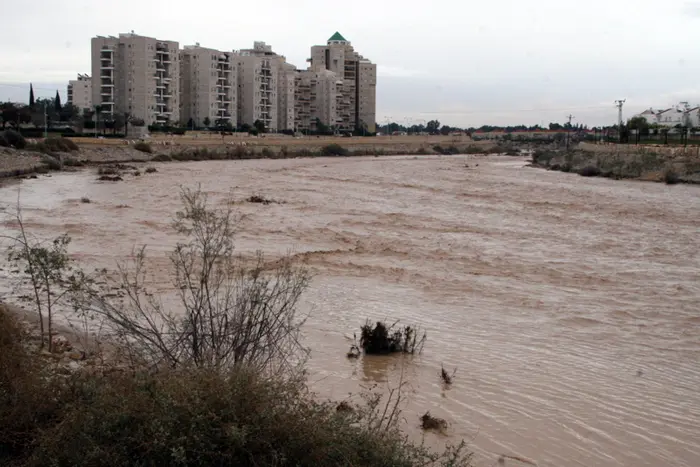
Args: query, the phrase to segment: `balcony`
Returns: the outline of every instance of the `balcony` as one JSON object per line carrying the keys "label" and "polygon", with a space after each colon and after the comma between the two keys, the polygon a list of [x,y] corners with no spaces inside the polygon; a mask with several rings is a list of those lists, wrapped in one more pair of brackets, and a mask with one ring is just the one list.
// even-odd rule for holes
{"label": "balcony", "polygon": [[113,70],[114,68],[114,67],[113,63],[109,62],[102,62],[100,66],[100,69],[103,70]]}

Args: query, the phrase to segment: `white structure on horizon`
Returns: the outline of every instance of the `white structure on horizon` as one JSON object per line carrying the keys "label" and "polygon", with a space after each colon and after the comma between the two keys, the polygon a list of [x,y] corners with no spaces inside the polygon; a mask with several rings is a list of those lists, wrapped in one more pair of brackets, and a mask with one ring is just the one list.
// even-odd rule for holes
{"label": "white structure on horizon", "polygon": [[671,107],[661,110],[656,110],[650,108],[634,116],[637,117],[642,117],[651,125],[655,124],[666,127],[672,128],[678,125],[681,125],[693,128],[700,126],[700,106],[691,107],[686,103],[682,103],[684,107],[678,106]]}

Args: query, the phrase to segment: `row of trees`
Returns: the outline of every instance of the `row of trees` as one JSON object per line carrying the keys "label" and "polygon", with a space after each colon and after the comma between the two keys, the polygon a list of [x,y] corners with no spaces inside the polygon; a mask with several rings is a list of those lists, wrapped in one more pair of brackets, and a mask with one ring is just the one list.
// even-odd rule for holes
{"label": "row of trees", "polygon": [[463,128],[446,125],[442,125],[438,120],[431,120],[424,124],[417,124],[406,126],[395,122],[389,123],[383,125],[377,124],[377,128],[379,128],[385,133],[405,132],[409,134],[414,134],[423,133],[447,135],[454,132],[465,132],[469,133],[480,132],[508,132],[525,131],[564,130],[579,131],[588,130],[587,126],[580,124],[573,124],[569,123],[561,124],[553,122],[546,126],[534,125],[528,126],[524,125],[502,126],[484,125],[480,127],[467,127]]}

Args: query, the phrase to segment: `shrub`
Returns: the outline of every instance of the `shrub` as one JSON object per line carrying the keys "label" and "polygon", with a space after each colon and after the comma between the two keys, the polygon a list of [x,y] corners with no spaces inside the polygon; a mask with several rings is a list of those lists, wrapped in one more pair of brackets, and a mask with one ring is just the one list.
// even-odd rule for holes
{"label": "shrub", "polygon": [[145,248],[135,254],[133,268],[122,267],[121,279],[116,286],[133,298],[130,304],[112,303],[97,290],[87,290],[88,297],[80,302],[88,309],[105,320],[104,329],[122,338],[121,343],[154,367],[176,368],[191,366],[222,369],[237,366],[245,366],[267,372],[290,369],[305,359],[307,352],[298,339],[303,320],[298,314],[297,304],[310,279],[309,272],[302,266],[293,265],[290,256],[282,259],[270,268],[260,253],[252,263],[241,260],[233,250],[233,234],[238,218],[229,208],[209,208],[206,195],[199,190],[182,189],[183,210],[177,213],[173,225],[177,233],[189,239],[184,243],[178,243],[171,255],[172,276],[180,297],[180,310],[165,309],[149,298],[143,281],[145,276]]}
{"label": "shrub", "polygon": [[0,132],[0,147],[9,147],[10,145],[5,136],[4,132]]}
{"label": "shrub", "polygon": [[484,148],[476,145],[470,145],[465,148],[464,153],[467,154],[483,154],[487,151]]}
{"label": "shrub", "polygon": [[79,149],[77,145],[71,140],[63,137],[50,137],[43,140],[42,146],[48,151],[65,152],[78,151]]}
{"label": "shrub", "polygon": [[153,167],[148,167],[147,169],[146,167],[145,173],[147,173],[148,174],[157,172],[157,169]]}
{"label": "shrub", "polygon": [[262,149],[261,156],[268,159],[276,158],[276,154],[270,149],[266,147]]}
{"label": "shrub", "polygon": [[[357,410],[347,402],[340,411],[338,404],[313,400],[302,382],[263,377],[253,372],[242,369],[224,374],[200,369],[189,369],[180,371],[137,375],[113,373],[109,375],[80,374],[55,382],[55,392],[51,393],[47,384],[38,383],[32,392],[36,397],[21,397],[26,406],[17,410],[26,424],[33,416],[40,417],[35,425],[28,424],[27,429],[12,418],[0,429],[22,441],[6,451],[17,464],[33,465],[112,466],[148,465],[254,465],[263,467],[283,465],[351,465],[407,467],[417,465],[434,465],[469,466],[470,454],[462,452],[463,444],[440,455],[407,440],[393,425],[380,430],[372,417],[387,418],[375,408]],[[10,437],[3,437],[0,443],[9,444]],[[41,394],[46,402],[37,399]]]}
{"label": "shrub", "polygon": [[136,143],[133,145],[134,149],[140,151],[140,152],[149,153],[149,154],[153,152],[153,150],[149,143],[148,143],[144,141],[140,141]]}
{"label": "shrub", "polygon": [[4,139],[7,143],[9,147],[13,147],[17,149],[22,149],[26,148],[27,144],[26,140],[21,134],[16,131],[12,130],[4,130]]}
{"label": "shrub", "polygon": [[116,175],[120,173],[118,169],[116,167],[110,166],[106,166],[108,167],[99,167],[98,170],[98,175]]}
{"label": "shrub", "polygon": [[81,167],[85,165],[84,162],[80,161],[80,160],[69,157],[65,157],[63,161],[63,165],[67,167]]}
{"label": "shrub", "polygon": [[321,152],[323,156],[347,156],[349,151],[345,148],[337,144],[330,144],[323,147]]}
{"label": "shrub", "polygon": [[532,163],[537,164],[549,165],[550,161],[555,157],[556,153],[552,150],[536,149],[532,154]]}
{"label": "shrub", "polygon": [[667,184],[676,184],[680,182],[680,178],[679,176],[673,169],[669,168],[664,171],[663,177],[663,181]]}
{"label": "shrub", "polygon": [[81,203],[83,203],[87,204],[91,203],[91,200],[87,197],[82,197],[81,199]]}
{"label": "shrub", "polygon": [[158,162],[166,162],[171,161],[173,160],[171,156],[166,154],[158,154],[151,159],[151,161]]}
{"label": "shrub", "polygon": [[249,159],[252,155],[248,152],[246,148],[242,146],[237,146],[231,150],[227,151],[227,158],[229,159],[236,160]]}
{"label": "shrub", "polygon": [[593,177],[601,175],[601,170],[598,168],[594,166],[587,166],[578,170],[578,174],[585,177]]}
{"label": "shrub", "polygon": [[60,161],[56,158],[50,155],[46,154],[42,154],[41,157],[41,162],[51,170],[61,170],[62,166]]}
{"label": "shrub", "polygon": [[394,329],[395,324],[391,326],[387,327],[385,323],[377,321],[374,328],[368,320],[361,328],[361,334],[360,345],[366,354],[385,354],[402,352],[409,353],[421,352],[426,336],[425,332],[419,340],[417,329],[407,326],[398,329]]}

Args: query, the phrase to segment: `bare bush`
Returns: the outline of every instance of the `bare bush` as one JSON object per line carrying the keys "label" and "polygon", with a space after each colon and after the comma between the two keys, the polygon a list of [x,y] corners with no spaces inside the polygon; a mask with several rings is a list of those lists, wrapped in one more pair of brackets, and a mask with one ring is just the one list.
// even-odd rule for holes
{"label": "bare bush", "polygon": [[219,369],[244,366],[261,371],[292,370],[305,359],[307,352],[298,339],[303,321],[297,313],[298,300],[309,284],[310,276],[306,268],[294,266],[289,256],[268,267],[260,253],[252,263],[234,255],[233,237],[237,219],[229,208],[218,210],[208,208],[206,195],[199,190],[182,189],[181,198],[185,208],[175,216],[174,229],[188,240],[178,244],[170,256],[175,287],[181,307],[177,310],[167,310],[155,299],[146,292],[146,248],[136,251],[132,267],[119,266],[119,285],[125,294],[126,304],[112,304],[98,291],[91,291],[83,305],[104,318],[106,326],[136,355],[143,357],[147,365],[174,367],[189,366]]}
{"label": "bare bush", "polygon": [[456,373],[457,369],[455,368],[451,375],[450,373],[449,373],[445,370],[444,366],[441,366],[441,370],[440,377],[444,385],[449,386],[452,384],[454,376]]}
{"label": "bare bush", "polygon": [[[53,352],[53,320],[56,307],[88,282],[88,278],[82,272],[73,268],[67,249],[71,239],[65,234],[55,238],[50,243],[33,239],[26,232],[18,200],[15,219],[18,230],[17,236],[3,236],[12,241],[9,251],[8,259],[22,268],[28,278],[32,291],[32,299],[39,316],[41,339],[40,349],[44,347],[45,337],[48,343],[48,350]],[[46,328],[43,322],[46,317]]]}

